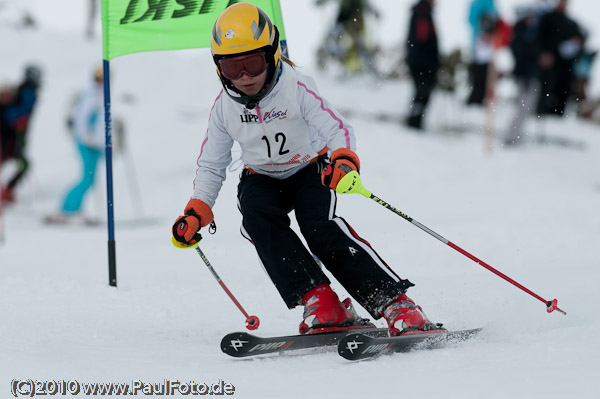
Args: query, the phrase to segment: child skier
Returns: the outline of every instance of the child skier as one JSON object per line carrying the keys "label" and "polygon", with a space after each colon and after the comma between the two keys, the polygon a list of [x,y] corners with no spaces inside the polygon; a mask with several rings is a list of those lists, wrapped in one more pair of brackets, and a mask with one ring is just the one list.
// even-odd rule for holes
{"label": "child skier", "polygon": [[[187,247],[197,243],[199,229],[213,223],[212,208],[226,175],[226,169],[231,160],[231,150],[234,140],[239,143],[245,165],[238,187],[238,206],[243,217],[241,234],[253,244],[269,276],[288,307],[304,306],[303,320],[300,325],[300,334],[354,326],[358,320],[349,307],[350,300],[341,302],[330,286],[330,282],[313,257],[311,251],[355,299],[376,319],[384,317],[389,325],[390,335],[443,329],[429,321],[420,308],[404,292],[414,284],[395,274],[363,238],[358,236],[345,220],[335,215],[336,185],[348,171],[360,171],[360,161],[355,152],[355,138],[353,129],[318,92],[312,79],[297,72],[293,63],[281,54],[278,31],[264,11],[251,3],[237,3],[227,8],[217,19],[212,30],[211,51],[223,87],[211,110],[208,129],[201,146],[193,194],[184,211],[173,226],[173,237]],[[308,245],[310,252],[291,228],[288,213],[294,210],[300,230]]]}

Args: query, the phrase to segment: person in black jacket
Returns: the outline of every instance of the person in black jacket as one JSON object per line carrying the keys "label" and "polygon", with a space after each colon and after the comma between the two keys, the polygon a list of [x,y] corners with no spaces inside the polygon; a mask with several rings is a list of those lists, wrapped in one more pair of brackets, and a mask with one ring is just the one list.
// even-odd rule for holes
{"label": "person in black jacket", "polygon": [[573,63],[582,51],[583,36],[577,23],[566,15],[567,0],[559,0],[557,5],[554,9],[543,16],[540,22],[538,37],[538,41],[540,48],[540,55],[539,60],[541,88],[538,109],[539,114],[552,114],[560,116],[564,114],[566,104],[570,95],[573,82]]}
{"label": "person in black jacket", "polygon": [[524,10],[518,19],[513,29],[513,34],[510,47],[514,60],[514,64],[513,75],[518,89],[516,109],[514,116],[511,120],[504,137],[504,145],[510,145],[517,144],[523,135],[523,126],[528,116],[534,113],[539,93],[539,83],[538,76],[539,72],[538,63],[539,52],[538,35],[539,22],[543,11],[532,7]]}
{"label": "person in black jacket", "polygon": [[422,123],[426,108],[431,94],[436,84],[436,74],[440,64],[439,57],[438,41],[434,22],[432,16],[432,9],[434,4],[434,0],[420,0],[413,6],[409,27],[407,45],[407,53],[406,62],[409,68],[414,85],[414,95],[408,116],[406,122],[408,126],[418,129],[422,129]]}
{"label": "person in black jacket", "polygon": [[25,154],[26,138],[30,119],[34,109],[37,99],[38,92],[41,82],[41,69],[35,65],[28,65],[25,69],[25,74],[24,79],[15,91],[14,95],[4,96],[4,100],[0,105],[0,131],[1,137],[0,144],[1,150],[0,163],[12,158],[17,164],[17,169],[14,175],[10,178],[6,187],[1,190],[1,198],[3,202],[15,202],[15,197],[14,190],[16,186],[23,178],[26,174],[29,168],[29,162]]}

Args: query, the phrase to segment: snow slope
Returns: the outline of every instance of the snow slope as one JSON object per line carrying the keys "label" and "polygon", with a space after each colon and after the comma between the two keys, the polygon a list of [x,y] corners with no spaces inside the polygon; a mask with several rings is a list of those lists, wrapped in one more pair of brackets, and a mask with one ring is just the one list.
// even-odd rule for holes
{"label": "snow slope", "polygon": [[[505,149],[497,140],[491,153],[484,151],[484,114],[438,94],[433,102],[426,134],[417,134],[398,125],[356,117],[349,118],[356,130],[364,185],[391,204],[547,299],[557,298],[568,315],[547,314],[543,304],[373,202],[358,196],[339,196],[338,210],[399,274],[417,284],[409,293],[433,319],[452,329],[485,327],[485,334],[478,340],[442,349],[389,356],[370,362],[350,363],[330,352],[240,360],[225,357],[218,346],[225,333],[244,329],[244,319],[217,284],[194,251],[177,250],[170,245],[171,224],[187,202],[210,107],[219,88],[208,50],[137,54],[113,60],[113,114],[125,117],[128,147],[114,159],[118,289],[107,286],[106,229],[71,225],[60,229],[42,224],[41,216],[54,211],[79,172],[75,150],[64,127],[64,115],[73,94],[88,79],[101,54],[101,42],[85,40],[82,29],[43,25],[40,31],[19,31],[0,25],[0,53],[12,55],[1,59],[0,83],[18,79],[23,63],[34,60],[45,66],[45,83],[30,135],[31,174],[19,191],[20,202],[3,213],[4,242],[0,246],[0,389],[7,393],[12,379],[77,380],[81,382],[161,382],[166,379],[214,383],[220,379],[235,385],[235,398],[367,397],[478,398],[596,398],[600,389],[597,376],[600,353],[596,299],[600,263],[595,255],[600,241],[600,128],[573,118],[529,123],[525,146]],[[214,210],[218,227],[217,235],[206,234],[201,247],[220,275],[247,310],[261,319],[258,335],[295,333],[302,309],[287,310],[261,268],[252,247],[238,234],[240,219],[235,202],[238,165],[234,164]],[[403,114],[411,94],[408,82],[359,78],[343,81],[313,68],[312,47],[326,26],[306,34],[306,19],[328,24],[327,12],[320,13],[308,1],[282,3],[293,59],[317,80],[322,93],[340,108]],[[86,201],[86,214],[104,218],[104,189],[102,184]],[[509,97],[499,103],[494,117],[499,136],[512,111]],[[598,9],[590,0],[572,0],[592,14]],[[458,22],[445,20],[440,8],[437,16],[449,26]],[[457,32],[447,40],[464,41]]]}

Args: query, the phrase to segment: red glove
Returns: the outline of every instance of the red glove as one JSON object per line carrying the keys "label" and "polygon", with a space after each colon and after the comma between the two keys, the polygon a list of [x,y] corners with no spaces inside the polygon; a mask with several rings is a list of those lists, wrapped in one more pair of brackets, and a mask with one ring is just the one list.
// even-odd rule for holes
{"label": "red glove", "polygon": [[178,241],[188,246],[196,244],[202,238],[198,232],[200,228],[208,225],[213,222],[214,216],[210,207],[204,202],[198,199],[191,199],[188,203],[184,211],[185,215],[178,218],[175,222],[172,229],[173,237]]}
{"label": "red glove", "polygon": [[344,148],[339,148],[331,153],[331,162],[326,167],[321,174],[321,180],[323,184],[334,190],[335,190],[340,180],[348,173],[352,171],[356,171],[359,172],[360,168],[360,162],[357,154],[351,150]]}

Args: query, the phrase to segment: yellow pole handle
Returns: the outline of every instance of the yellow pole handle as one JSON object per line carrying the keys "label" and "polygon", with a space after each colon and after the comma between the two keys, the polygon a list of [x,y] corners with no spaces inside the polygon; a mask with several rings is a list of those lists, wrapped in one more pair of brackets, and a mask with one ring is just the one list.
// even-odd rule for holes
{"label": "yellow pole handle", "polygon": [[177,248],[184,249],[193,248],[197,248],[199,244],[199,242],[195,242],[197,243],[191,245],[187,245],[178,241],[173,237],[171,237],[172,239],[172,244]]}
{"label": "yellow pole handle", "polygon": [[368,198],[372,197],[372,193],[369,191],[362,185],[358,171],[351,171],[344,176],[339,182],[337,186],[335,191],[339,194],[344,194],[355,193],[360,194]]}

